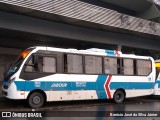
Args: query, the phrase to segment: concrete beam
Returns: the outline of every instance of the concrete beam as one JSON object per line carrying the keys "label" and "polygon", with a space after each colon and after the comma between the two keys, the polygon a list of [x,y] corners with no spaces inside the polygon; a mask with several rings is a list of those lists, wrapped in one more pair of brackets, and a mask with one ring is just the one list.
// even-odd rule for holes
{"label": "concrete beam", "polygon": [[[120,34],[111,32],[95,30],[87,28],[65,24],[53,22],[35,18],[30,17],[16,14],[1,12],[0,13],[0,28],[2,29],[6,29],[24,32],[37,34],[37,36],[39,35],[43,35],[53,37],[65,38],[74,40],[75,42],[77,41],[96,42],[106,44],[110,44],[126,46],[135,47],[141,48],[148,49],[160,50],[159,46],[160,42],[159,40],[158,42],[156,41],[151,39],[147,39],[134,36],[132,36],[124,34]],[[64,43],[65,44],[67,43],[67,39]]]}
{"label": "concrete beam", "polygon": [[9,55],[18,55],[23,51],[21,49],[9,48],[0,47],[0,54]]}

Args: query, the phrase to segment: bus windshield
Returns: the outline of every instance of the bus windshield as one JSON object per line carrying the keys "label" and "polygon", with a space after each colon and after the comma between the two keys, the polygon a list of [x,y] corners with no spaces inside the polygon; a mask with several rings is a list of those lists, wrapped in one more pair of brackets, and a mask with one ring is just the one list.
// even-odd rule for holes
{"label": "bus windshield", "polygon": [[7,66],[5,71],[4,74],[4,80],[8,79],[8,78],[14,74],[16,72],[17,72],[21,65],[23,61],[32,50],[33,49],[27,49],[23,51],[16,60]]}

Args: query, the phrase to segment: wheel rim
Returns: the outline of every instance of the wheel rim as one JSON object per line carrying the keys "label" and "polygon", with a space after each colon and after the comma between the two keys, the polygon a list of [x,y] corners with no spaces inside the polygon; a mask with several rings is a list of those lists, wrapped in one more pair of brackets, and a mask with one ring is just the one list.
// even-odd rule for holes
{"label": "wheel rim", "polygon": [[117,94],[116,96],[116,100],[121,100],[122,96],[121,94]]}
{"label": "wheel rim", "polygon": [[38,104],[40,103],[41,99],[39,96],[35,96],[33,99],[33,103],[37,105]]}

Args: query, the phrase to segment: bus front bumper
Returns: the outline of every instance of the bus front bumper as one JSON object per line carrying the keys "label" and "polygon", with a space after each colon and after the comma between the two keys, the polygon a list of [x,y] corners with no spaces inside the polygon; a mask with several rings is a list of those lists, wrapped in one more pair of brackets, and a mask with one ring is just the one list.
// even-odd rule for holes
{"label": "bus front bumper", "polygon": [[7,88],[9,89],[5,89],[2,85],[2,92],[3,96],[9,99],[24,99],[25,93],[24,91],[17,91],[16,85],[13,83]]}

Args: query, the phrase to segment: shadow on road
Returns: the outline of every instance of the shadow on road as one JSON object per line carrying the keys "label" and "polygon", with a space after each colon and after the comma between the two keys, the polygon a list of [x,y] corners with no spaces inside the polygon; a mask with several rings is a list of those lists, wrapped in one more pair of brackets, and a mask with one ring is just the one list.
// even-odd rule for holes
{"label": "shadow on road", "polygon": [[[36,109],[37,111],[52,110],[59,110],[71,108],[79,108],[86,107],[101,106],[114,105],[118,105],[112,100],[83,100],[79,101],[71,101],[55,102],[48,102],[41,108]],[[3,97],[0,101],[0,111],[5,111],[3,110],[10,111],[26,111],[30,111],[33,109],[31,108],[30,108],[25,100],[13,100],[7,99]],[[154,102],[160,102],[160,96],[155,96],[151,95],[151,96],[138,97],[134,98],[129,98],[125,100],[122,104],[122,105],[137,104],[144,104]]]}

